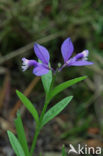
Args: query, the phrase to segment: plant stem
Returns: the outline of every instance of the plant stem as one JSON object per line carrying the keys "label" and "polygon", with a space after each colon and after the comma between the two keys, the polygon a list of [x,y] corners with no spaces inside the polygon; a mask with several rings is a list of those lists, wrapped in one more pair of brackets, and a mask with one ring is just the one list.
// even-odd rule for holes
{"label": "plant stem", "polygon": [[47,95],[46,98],[44,106],[42,112],[40,116],[39,122],[37,126],[33,140],[33,141],[30,151],[30,156],[32,156],[33,152],[34,152],[37,140],[38,136],[40,132],[40,127],[42,126],[40,126],[45,113],[48,105],[49,103],[49,101],[47,101]]}
{"label": "plant stem", "polygon": [[37,128],[34,136],[32,145],[30,151],[30,156],[32,156],[33,153],[35,148],[38,136],[40,131],[39,128]]}
{"label": "plant stem", "polygon": [[42,112],[40,116],[40,123],[41,123],[45,113],[48,105],[49,103],[50,102],[46,100],[48,99],[46,98],[44,106]]}

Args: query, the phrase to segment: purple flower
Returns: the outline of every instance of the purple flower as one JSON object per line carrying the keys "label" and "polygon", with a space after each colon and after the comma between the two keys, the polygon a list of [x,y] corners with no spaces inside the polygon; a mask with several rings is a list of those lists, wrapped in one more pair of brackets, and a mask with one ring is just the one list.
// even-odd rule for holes
{"label": "purple flower", "polygon": [[74,47],[70,38],[67,38],[62,44],[61,48],[61,52],[64,60],[64,65],[58,70],[60,71],[66,66],[80,66],[91,65],[94,63],[92,62],[87,61],[89,52],[88,50],[84,50],[83,52],[79,53],[75,56],[71,58],[69,57],[71,57],[74,50]]}
{"label": "purple flower", "polygon": [[29,60],[25,58],[22,58],[23,63],[22,66],[22,70],[24,71],[28,69],[29,67],[33,66],[34,67],[33,71],[33,75],[34,74],[37,76],[41,76],[48,73],[50,69],[49,67],[49,63],[50,57],[47,49],[39,44],[35,43],[34,46],[34,51],[36,55],[41,62],[42,63],[40,63],[35,60]]}
{"label": "purple flower", "polygon": [[[46,48],[39,44],[35,43],[34,46],[34,51],[37,57],[41,62],[42,63],[35,61],[37,60],[29,60],[25,58],[22,58],[23,63],[22,66],[22,70],[24,71],[28,69],[29,67],[33,66],[33,74],[35,74],[37,76],[41,76],[48,73],[50,69],[51,70],[54,72],[55,72],[53,68],[49,67],[49,64],[50,58],[48,50]],[[58,71],[61,71],[64,67],[69,66],[80,66],[91,65],[94,63],[87,61],[89,52],[90,51],[86,50],[82,51],[84,52],[79,53],[75,56],[71,58],[69,57],[71,57],[74,50],[74,47],[70,38],[67,38],[63,43],[61,47],[61,50],[64,61],[64,63],[61,68],[58,69]]]}

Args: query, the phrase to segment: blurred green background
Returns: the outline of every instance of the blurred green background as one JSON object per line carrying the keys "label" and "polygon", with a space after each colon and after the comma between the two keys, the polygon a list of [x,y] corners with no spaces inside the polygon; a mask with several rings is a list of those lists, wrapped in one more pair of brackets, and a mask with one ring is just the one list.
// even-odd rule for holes
{"label": "blurred green background", "polygon": [[15,117],[17,109],[19,108],[21,112],[29,144],[31,144],[35,125],[30,115],[23,106],[17,103],[18,99],[16,95],[15,90],[17,89],[25,93],[34,103],[40,113],[43,105],[44,95],[42,86],[40,80],[37,84],[35,77],[32,73],[32,69],[25,72],[21,72],[21,58],[25,57],[29,59],[36,59],[33,50],[33,45],[35,41],[47,47],[51,56],[51,62],[56,69],[58,62],[63,62],[61,55],[60,48],[62,43],[67,37],[71,37],[74,44],[75,50],[74,54],[82,51],[87,48],[90,51],[89,60],[93,61],[94,65],[90,67],[73,67],[64,69],[63,71],[56,76],[56,83],[58,84],[66,80],[81,76],[82,75],[87,75],[88,77],[85,81],[81,82],[66,90],[52,101],[51,106],[56,102],[67,95],[74,95],[74,98],[71,103],[62,113],[43,129],[39,138],[37,146],[37,153],[43,152],[45,156],[53,156],[60,155],[61,147],[64,143],[68,151],[68,148],[70,143],[76,146],[79,143],[94,147],[103,146],[103,1],[101,0],[55,0],[0,0],[0,152],[1,156],[9,156],[8,153],[12,156],[13,154],[10,147],[6,133],[7,128],[15,132],[15,128],[13,122],[12,122]]}

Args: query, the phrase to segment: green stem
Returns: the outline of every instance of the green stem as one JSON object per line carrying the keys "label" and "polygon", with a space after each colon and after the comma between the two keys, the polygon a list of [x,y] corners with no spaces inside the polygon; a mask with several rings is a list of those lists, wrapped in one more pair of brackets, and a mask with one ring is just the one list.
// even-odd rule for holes
{"label": "green stem", "polygon": [[32,145],[30,151],[30,156],[32,156],[33,153],[35,148],[38,136],[40,131],[39,128],[37,128],[34,136]]}
{"label": "green stem", "polygon": [[40,116],[40,123],[41,123],[45,113],[47,109],[47,107],[49,103],[48,99],[47,101],[47,96],[45,102],[41,115]]}
{"label": "green stem", "polygon": [[30,156],[32,156],[33,152],[34,152],[37,140],[38,137],[40,132],[40,126],[45,113],[48,105],[49,103],[48,99],[47,101],[47,95],[46,98],[44,106],[42,112],[40,116],[39,122],[37,126],[36,131],[34,136],[32,145],[30,151]]}

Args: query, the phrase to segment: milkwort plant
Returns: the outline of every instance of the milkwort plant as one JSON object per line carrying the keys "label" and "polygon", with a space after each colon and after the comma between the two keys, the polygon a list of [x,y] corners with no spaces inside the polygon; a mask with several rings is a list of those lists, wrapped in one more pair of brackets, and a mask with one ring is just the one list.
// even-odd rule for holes
{"label": "milkwort plant", "polygon": [[[34,60],[29,60],[25,58],[22,58],[23,63],[22,66],[22,70],[25,71],[32,66],[33,66],[33,73],[37,76],[41,76],[41,78],[45,93],[45,99],[42,111],[40,115],[38,113],[35,107],[29,99],[20,92],[17,90],[16,92],[21,101],[33,117],[36,123],[36,126],[34,136],[31,147],[29,149],[27,142],[24,130],[23,124],[21,118],[20,113],[17,114],[17,119],[16,117],[15,124],[17,133],[17,137],[10,131],[7,132],[11,144],[14,151],[17,156],[32,156],[34,152],[39,134],[42,128],[51,120],[56,116],[69,104],[73,97],[74,96],[70,96],[66,97],[59,102],[53,106],[47,111],[47,108],[49,104],[54,97],[60,93],[65,89],[85,79],[87,77],[85,76],[84,76],[77,78],[72,79],[62,83],[54,87],[53,82],[54,84],[54,75],[57,71],[59,72],[64,69],[62,68],[73,66],[80,66],[91,65],[94,63],[87,61],[87,60],[89,52],[88,50],[84,50],[83,52],[79,53],[75,56],[71,57],[74,50],[74,47],[70,38],[68,38],[62,43],[61,47],[61,51],[64,62],[64,64],[56,69],[57,70],[53,69],[50,63],[50,57],[49,53],[47,49],[41,45],[37,43],[34,44],[34,51],[38,59],[38,61]],[[62,156],[66,156],[66,154],[64,146],[63,145],[62,152]]]}

